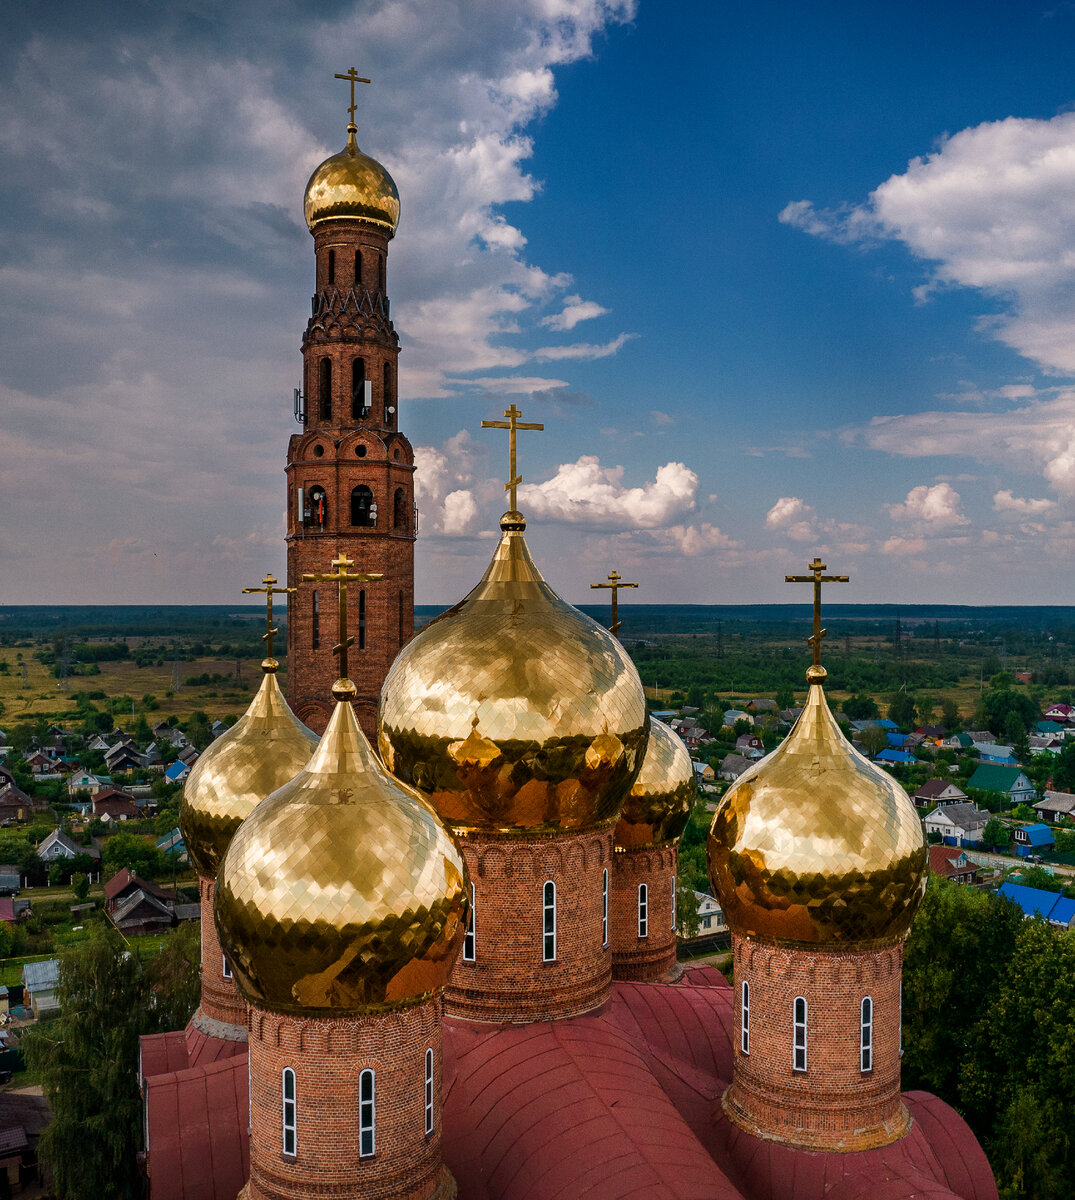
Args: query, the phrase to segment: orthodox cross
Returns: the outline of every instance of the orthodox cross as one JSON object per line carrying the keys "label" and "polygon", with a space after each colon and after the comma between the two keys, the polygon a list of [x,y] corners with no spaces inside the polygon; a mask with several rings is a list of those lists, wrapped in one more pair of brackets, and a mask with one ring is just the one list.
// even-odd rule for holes
{"label": "orthodox cross", "polygon": [[298,589],[291,587],[274,587],[277,581],[271,574],[267,574],[262,581],[263,586],[258,588],[252,587],[243,587],[242,594],[262,593],[266,595],[267,623],[266,632],[261,639],[267,643],[267,654],[266,663],[271,663],[274,668],[277,664],[273,654],[273,638],[279,631],[273,624],[273,595],[294,593]]}
{"label": "orthodox cross", "polygon": [[517,472],[517,441],[516,436],[517,430],[544,430],[544,425],[539,423],[521,423],[518,419],[522,414],[513,403],[503,414],[509,421],[481,421],[481,428],[509,429],[509,479],[503,490],[510,492],[510,511],[517,511],[517,486],[523,479]]}
{"label": "orthodox cross", "polygon": [[621,577],[616,569],[607,576],[609,583],[596,583],[590,585],[592,589],[611,589],[611,620],[610,631],[613,635],[617,635],[622,623],[618,619],[618,590],[624,588],[637,588],[639,584],[621,582]]}
{"label": "orthodox cross", "polygon": [[821,583],[849,582],[849,576],[826,576],[822,574],[828,567],[816,555],[808,567],[811,574],[803,576],[785,576],[785,582],[811,583],[814,585],[813,636],[807,640],[813,649],[813,665],[818,668],[821,664],[821,643],[827,631],[821,627]]}
{"label": "orthodox cross", "polygon": [[370,84],[371,80],[367,78],[358,77],[356,68],[352,67],[344,74],[336,73],[333,77],[343,80],[348,80],[350,84],[349,124],[355,125],[355,113],[357,106],[355,100],[355,83],[361,83]]}
{"label": "orthodox cross", "polygon": [[339,675],[341,679],[349,679],[347,651],[355,639],[347,634],[347,585],[351,582],[370,582],[382,580],[384,574],[362,573],[352,573],[347,569],[354,566],[354,560],[342,553],[330,563],[337,570],[332,573],[303,573],[302,578],[303,582],[336,582],[338,586],[338,643],[332,647],[332,653],[339,657]]}

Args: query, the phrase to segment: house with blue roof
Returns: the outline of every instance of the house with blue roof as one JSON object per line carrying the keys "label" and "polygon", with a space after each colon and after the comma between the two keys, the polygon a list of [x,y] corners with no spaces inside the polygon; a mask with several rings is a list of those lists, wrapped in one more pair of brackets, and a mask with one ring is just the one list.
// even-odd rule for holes
{"label": "house with blue roof", "polygon": [[182,782],[189,773],[190,767],[181,761],[176,761],[164,772],[164,776],[167,781],[171,783],[175,783]]}
{"label": "house with blue roof", "polygon": [[908,736],[904,734],[888,732],[887,735],[889,749],[900,750],[904,749]]}
{"label": "house with blue roof", "polygon": [[1025,919],[1039,916],[1051,924],[1066,929],[1072,928],[1075,923],[1075,900],[1050,891],[1007,882],[1000,887],[998,894],[1015,903],[1022,909]]}
{"label": "house with blue roof", "polygon": [[902,750],[898,750],[889,748],[881,751],[875,758],[874,761],[884,764],[912,764],[918,762],[914,755]]}
{"label": "house with blue roof", "polygon": [[1052,848],[1054,844],[1054,837],[1052,829],[1046,824],[1035,824],[1026,826],[1017,826],[1013,831],[1013,843],[1017,856],[1026,857]]}
{"label": "house with blue roof", "polygon": [[1017,761],[1010,746],[991,742],[973,742],[971,748],[978,756],[982,763],[997,763],[1007,765],[1017,765]]}

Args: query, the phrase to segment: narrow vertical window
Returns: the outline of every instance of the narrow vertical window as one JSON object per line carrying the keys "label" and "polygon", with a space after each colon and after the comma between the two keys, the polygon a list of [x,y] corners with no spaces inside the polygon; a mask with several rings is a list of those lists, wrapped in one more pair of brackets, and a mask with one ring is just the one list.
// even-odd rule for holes
{"label": "narrow vertical window", "polygon": [[359,1079],[359,1149],[360,1157],[372,1157],[375,1152],[375,1078],[374,1071],[367,1069],[361,1072]]}
{"label": "narrow vertical window", "polygon": [[433,1083],[434,1077],[434,1057],[432,1048],[428,1048],[425,1057],[425,1132],[427,1136],[433,1134],[434,1122],[433,1099],[434,1091]]}
{"label": "narrow vertical window", "polygon": [[609,873],[607,868],[604,868],[602,876],[602,946],[607,946],[609,938],[608,932],[609,912]]}
{"label": "narrow vertical window", "polygon": [[322,420],[330,420],[332,415],[332,362],[327,356],[320,360],[319,377],[319,392],[320,416]]}
{"label": "narrow vertical window", "polygon": [[222,956],[222,973],[224,979],[232,979],[232,972],[227,960],[226,956]]}
{"label": "narrow vertical window", "polygon": [[800,996],[795,998],[793,1005],[793,1070],[806,1072],[807,1068],[807,1002],[805,998]]}
{"label": "narrow vertical window", "polygon": [[393,377],[391,364],[385,362],[383,369],[383,402],[386,424],[394,424],[393,415],[389,410],[395,403],[393,388]]}
{"label": "narrow vertical window", "polygon": [[297,1112],[295,1071],[290,1068],[284,1068],[282,1075],[282,1145],[283,1153],[288,1156],[296,1156],[296,1140]]}
{"label": "narrow vertical window", "polygon": [[393,526],[396,531],[407,532],[409,512],[405,488],[400,487],[395,490],[393,506]]}
{"label": "narrow vertical window", "polygon": [[311,626],[311,648],[315,650],[319,648],[320,643],[319,630],[319,621],[320,617],[319,604],[319,592],[315,589],[312,593]]}
{"label": "narrow vertical window", "polygon": [[546,881],[543,887],[543,961],[550,962],[556,960],[556,887],[554,882]]}
{"label": "narrow vertical window", "polygon": [[671,889],[671,929],[674,934],[677,928],[677,883],[676,878],[673,874],[670,881]]}
{"label": "narrow vertical window", "polygon": [[404,642],[404,597],[403,592],[401,589],[398,594],[398,644],[401,649]]}
{"label": "narrow vertical window", "polygon": [[359,592],[358,636],[358,649],[361,650],[365,649],[366,643],[366,593],[363,588]]}
{"label": "narrow vertical window", "polygon": [[385,290],[386,283],[385,260],[384,255],[378,255],[378,280],[379,290],[383,293]]}
{"label": "narrow vertical window", "polygon": [[644,883],[639,885],[638,890],[638,935],[639,939],[648,937],[648,885]]}
{"label": "narrow vertical window", "polygon": [[359,419],[367,415],[365,404],[365,385],[366,377],[365,362],[363,358],[357,356],[352,362],[352,384],[351,388],[352,404],[352,415],[353,419]]}
{"label": "narrow vertical window", "polygon": [[861,1006],[860,1039],[860,1068],[862,1072],[872,1072],[872,1028],[873,1024],[872,997],[867,996],[862,999]]}
{"label": "narrow vertical window", "polygon": [[356,249],[354,255],[354,284],[356,289],[360,287],[362,282],[362,253],[360,249]]}
{"label": "narrow vertical window", "polygon": [[335,250],[331,248],[328,252],[327,273],[327,284],[334,284],[335,280]]}
{"label": "narrow vertical window", "polygon": [[750,1054],[750,983],[744,980],[741,987],[741,1050],[743,1054]]}
{"label": "narrow vertical window", "polygon": [[470,904],[466,929],[464,939],[462,956],[464,961],[475,962],[476,917],[475,912],[475,885],[471,881],[470,888]]}

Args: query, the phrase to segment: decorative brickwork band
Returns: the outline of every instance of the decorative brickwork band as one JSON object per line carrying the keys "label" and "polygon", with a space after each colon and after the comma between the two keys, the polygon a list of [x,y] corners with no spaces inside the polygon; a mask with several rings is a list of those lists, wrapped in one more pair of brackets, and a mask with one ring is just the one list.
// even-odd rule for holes
{"label": "decorative brickwork band", "polygon": [[604,940],[603,873],[611,870],[612,834],[610,828],[579,833],[499,838],[482,832],[457,836],[468,867],[474,895],[473,936],[468,938],[445,993],[445,1012],[450,1016],[489,1022],[527,1023],[571,1016],[594,1009],[607,1001],[611,982],[611,943]]}
{"label": "decorative brickwork band", "polygon": [[[201,1004],[193,1020],[207,1034],[230,1040],[244,1039],[247,1016],[247,1004],[238,991],[233,978],[224,974],[225,966],[223,953],[217,938],[213,912],[215,879],[199,876],[199,889],[201,909]],[[212,1022],[235,1028],[233,1033],[222,1031]]]}
{"label": "decorative brickwork band", "polygon": [[907,1133],[910,1119],[900,1097],[900,996],[903,943],[876,950],[810,950],[785,948],[732,935],[736,1014],[733,1082],[721,1101],[729,1118],[752,1134],[804,1148],[832,1151],[855,1151],[885,1146]]}
{"label": "decorative brickwork band", "polygon": [[673,924],[674,897],[676,882],[677,846],[671,845],[630,849],[616,848],[614,853],[611,886],[611,930],[613,979],[626,981],[643,981],[661,978],[676,965],[677,937]]}
{"label": "decorative brickwork band", "polygon": [[361,1197],[365,1200],[449,1200],[456,1195],[456,1185],[441,1160],[441,1002],[440,997],[387,1015],[331,1020],[285,1017],[255,1009],[250,1010],[250,1179],[244,1194],[251,1200],[307,1200],[318,1197]]}

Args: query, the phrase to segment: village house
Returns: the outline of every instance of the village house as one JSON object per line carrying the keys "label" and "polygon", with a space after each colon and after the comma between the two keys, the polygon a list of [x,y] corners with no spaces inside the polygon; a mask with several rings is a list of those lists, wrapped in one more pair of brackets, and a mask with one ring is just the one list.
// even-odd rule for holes
{"label": "village house", "polygon": [[933,833],[941,835],[943,844],[950,846],[978,845],[981,841],[982,832],[990,817],[989,813],[979,809],[972,803],[954,803],[938,807],[925,817],[923,823],[927,835]]}
{"label": "village house", "polygon": [[172,926],[175,918],[175,899],[171,894],[154,884],[143,880],[127,868],[123,868],[104,885],[106,911],[116,927],[126,936],[160,932]]}
{"label": "village house", "polygon": [[74,842],[68,835],[58,828],[43,839],[37,848],[37,855],[42,861],[49,862],[65,859],[69,860],[81,855],[85,855],[95,860],[100,860],[101,852],[96,847],[90,846],[83,847]]}
{"label": "village house", "polygon": [[722,761],[719,773],[720,778],[724,780],[733,781],[741,775],[752,766],[752,762],[743,755],[736,753],[729,753]]}
{"label": "village house", "polygon": [[723,725],[730,727],[734,727],[735,723],[740,720],[744,720],[751,724],[754,723],[753,717],[746,711],[735,709],[725,710],[723,717]]}
{"label": "village house", "polygon": [[1043,799],[1033,805],[1043,820],[1055,824],[1066,818],[1075,820],[1075,794],[1047,789]]}
{"label": "village house", "polygon": [[693,762],[693,766],[696,782],[700,784],[710,784],[716,779],[716,773],[711,764],[705,763]]}
{"label": "village house", "polygon": [[765,756],[765,749],[761,736],[745,733],[736,738],[736,752],[752,760],[760,759]]}
{"label": "village house", "polygon": [[977,767],[968,782],[968,787],[982,790],[999,792],[1009,797],[1011,804],[1030,803],[1036,798],[1036,789],[1025,774],[1019,767],[992,763],[983,763]]}
{"label": "village house", "polygon": [[1051,705],[1045,709],[1043,715],[1046,720],[1054,721],[1058,723],[1067,724],[1075,723],[1075,710],[1071,705],[1064,703],[1057,703]]}
{"label": "village house", "polygon": [[22,969],[24,993],[24,1002],[38,1020],[56,1014],[61,1010],[56,995],[59,973],[59,963],[56,958],[41,962],[25,963]]}
{"label": "village house", "polygon": [[104,786],[99,777],[87,771],[77,770],[68,777],[67,788],[69,796],[91,795],[99,790]]}
{"label": "village house", "polygon": [[94,794],[91,800],[93,816],[99,820],[106,816],[111,820],[126,820],[137,816],[138,809],[135,799],[127,793],[113,787],[108,787]]}
{"label": "village house", "polygon": [[114,774],[120,772],[143,769],[146,765],[144,758],[131,741],[115,745],[105,753],[105,762],[110,772]]}
{"label": "village house", "polygon": [[33,802],[30,796],[12,783],[0,788],[0,825],[8,825],[28,822],[32,819],[34,806]]}
{"label": "village house", "polygon": [[979,884],[979,867],[969,859],[963,850],[955,847],[933,845],[929,847],[929,867],[932,874],[945,878],[959,884]]}
{"label": "village house", "polygon": [[982,763],[995,763],[1007,765],[1017,765],[1011,746],[1000,744],[990,741],[980,742],[975,740],[971,748],[972,753],[976,753]]}
{"label": "village house", "polygon": [[1023,910],[1025,920],[1039,915],[1049,923],[1059,928],[1068,929],[1075,927],[1075,901],[1052,891],[1006,882],[997,890],[999,895],[1015,903]]}
{"label": "village house", "polygon": [[965,792],[953,783],[942,779],[933,778],[926,781],[918,788],[913,797],[915,804],[921,807],[966,802],[968,798]]}
{"label": "village house", "polygon": [[0,864],[0,895],[13,895],[19,892],[21,885],[21,874],[18,866],[14,864]]}
{"label": "village house", "polygon": [[1038,855],[1045,851],[1051,850],[1054,844],[1054,836],[1052,831],[1046,824],[1035,824],[1031,825],[1016,826],[1013,830],[1013,843],[1015,852],[1018,856],[1027,858]]}
{"label": "village house", "polygon": [[[706,938],[726,932],[728,928],[718,901],[710,894],[698,891],[694,891],[698,924],[697,938]],[[682,925],[680,931],[680,937],[685,939]]]}

